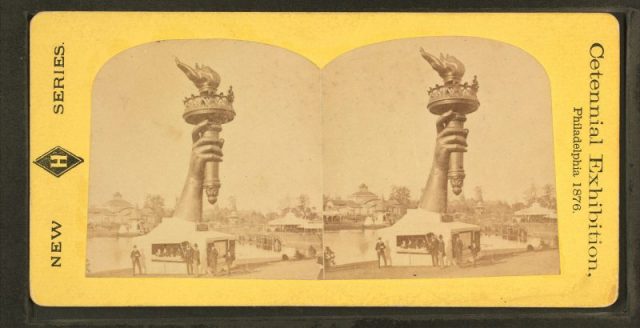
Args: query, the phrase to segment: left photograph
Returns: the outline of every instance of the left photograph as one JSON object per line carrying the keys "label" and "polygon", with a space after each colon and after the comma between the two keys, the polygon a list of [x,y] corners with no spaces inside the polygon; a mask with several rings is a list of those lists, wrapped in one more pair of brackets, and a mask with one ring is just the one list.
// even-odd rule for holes
{"label": "left photograph", "polygon": [[153,277],[283,279],[322,279],[323,255],[322,191],[322,134],[321,91],[320,72],[316,66],[297,54],[275,47],[251,42],[228,40],[178,40],[150,43],[126,50],[106,62],[94,80],[91,113],[91,153],[87,162],[90,167],[86,262],[86,275],[90,277]]}

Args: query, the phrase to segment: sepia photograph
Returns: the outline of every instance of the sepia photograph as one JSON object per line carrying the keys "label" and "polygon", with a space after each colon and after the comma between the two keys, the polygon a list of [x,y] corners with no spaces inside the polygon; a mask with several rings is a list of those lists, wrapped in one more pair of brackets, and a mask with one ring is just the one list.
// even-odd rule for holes
{"label": "sepia photograph", "polygon": [[107,62],[94,80],[86,273],[92,277],[166,276],[275,279],[368,279],[461,277],[560,274],[556,205],[550,85],[543,67],[529,54],[511,45],[486,39],[461,37],[434,37],[394,40],[358,48],[341,55],[321,69],[299,55],[270,45],[230,40],[166,41],[143,45],[125,51]]}
{"label": "sepia photograph", "polygon": [[153,42],[129,49],[115,56],[102,67],[93,84],[86,271],[88,277],[158,277],[282,279],[319,279],[322,272],[322,135],[320,73],[316,66],[302,57],[284,49],[257,43],[227,40],[186,40]]}
{"label": "sepia photograph", "polygon": [[550,83],[544,69],[531,55],[511,45],[486,39],[463,37],[433,37],[387,41],[353,50],[332,61],[323,71],[323,200],[325,279],[438,278],[522,275],[560,274],[555,187]]}

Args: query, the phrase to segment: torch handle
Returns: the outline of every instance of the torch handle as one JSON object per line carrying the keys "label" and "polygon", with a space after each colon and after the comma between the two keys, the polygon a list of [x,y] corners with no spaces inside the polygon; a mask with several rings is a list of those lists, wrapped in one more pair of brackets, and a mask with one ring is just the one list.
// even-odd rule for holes
{"label": "torch handle", "polygon": [[[213,205],[217,202],[217,198],[219,190],[221,185],[219,177],[219,162],[213,161],[209,161],[205,163],[203,184],[203,188],[207,196],[208,202]],[[219,140],[219,132],[222,130],[220,124],[212,124],[209,129],[205,130],[202,136],[205,137],[212,138],[217,141]]]}
{"label": "torch handle", "polygon": [[[462,191],[462,189],[465,177],[463,156],[464,152],[451,152],[450,157],[448,175],[452,190],[455,195],[459,195]],[[464,123],[466,120],[466,116],[462,114],[457,114],[447,125],[452,128],[460,129],[464,128]]]}

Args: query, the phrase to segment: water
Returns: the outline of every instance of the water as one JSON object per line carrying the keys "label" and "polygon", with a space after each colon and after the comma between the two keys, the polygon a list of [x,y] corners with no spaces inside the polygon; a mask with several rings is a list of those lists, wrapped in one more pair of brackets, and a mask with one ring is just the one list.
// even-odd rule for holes
{"label": "water", "polygon": [[[87,258],[89,262],[89,269],[91,273],[106,271],[126,269],[130,269],[132,265],[130,255],[134,244],[132,237],[95,237],[87,239]],[[150,254],[144,254],[148,256]]]}
{"label": "water", "polygon": [[328,231],[324,231],[324,246],[330,248],[335,254],[335,261],[336,265],[358,262],[369,261],[375,261],[377,257],[375,246],[378,236],[378,230],[369,229],[365,230],[350,230]]}

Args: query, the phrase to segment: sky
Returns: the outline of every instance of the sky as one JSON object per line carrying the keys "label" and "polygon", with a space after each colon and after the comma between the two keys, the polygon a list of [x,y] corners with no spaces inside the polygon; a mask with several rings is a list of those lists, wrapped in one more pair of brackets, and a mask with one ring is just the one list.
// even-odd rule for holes
{"label": "sky", "polygon": [[233,85],[235,97],[234,106],[237,115],[233,121],[223,125],[221,135],[225,140],[223,161],[220,166],[220,177],[222,185],[218,202],[221,207],[229,206],[229,197],[236,196],[238,209],[266,211],[275,210],[282,199],[303,194],[309,194],[312,206],[320,207],[322,191],[322,141],[320,72],[314,65],[301,56],[279,48],[255,43],[224,40],[158,41],[129,49],[117,55],[105,64],[95,79],[93,89],[89,203],[98,206],[109,200],[117,190],[125,199],[142,206],[146,194],[159,194],[164,197],[167,205],[173,207],[186,179],[191,147],[191,126],[183,120],[183,97],[198,93],[196,87],[176,66],[174,56],[193,67],[197,63],[207,65],[217,71],[221,77],[220,91],[227,92],[229,85]]}
{"label": "sky", "polygon": [[324,185],[326,194],[346,196],[354,192],[361,183],[367,183],[371,192],[388,196],[393,185],[408,186],[413,198],[418,200],[431,168],[436,134],[436,116],[427,110],[428,97],[427,89],[444,82],[419,53],[420,46],[432,54],[449,53],[465,63],[466,72],[462,80],[470,83],[476,74],[480,87],[478,94],[480,106],[477,111],[468,115],[465,125],[470,131],[468,138],[468,152],[463,155],[466,174],[464,194],[473,198],[475,186],[481,186],[485,200],[521,201],[524,190],[534,184],[539,187],[545,184],[555,185],[554,170],[550,84],[545,72],[535,59],[520,49],[503,43],[485,39],[457,37],[432,37],[389,41],[353,50],[335,59],[323,69],[323,125]]}
{"label": "sky", "polygon": [[96,77],[93,88],[89,204],[100,206],[119,191],[128,201],[142,205],[146,194],[160,194],[171,208],[185,181],[191,147],[191,126],[182,119],[184,97],[197,93],[197,89],[175,65],[175,57],[192,66],[196,63],[210,66],[220,74],[222,80],[219,90],[226,92],[230,84],[234,88],[236,119],[222,126],[221,137],[225,139],[224,160],[220,166],[220,206],[229,206],[229,197],[236,197],[238,210],[276,211],[286,198],[294,199],[300,194],[310,195],[311,206],[321,208],[322,194],[348,196],[365,182],[375,194],[388,196],[393,185],[408,186],[414,199],[418,198],[430,170],[435,142],[435,116],[427,110],[427,88],[443,81],[419,53],[420,46],[433,54],[448,53],[460,59],[466,66],[465,82],[478,75],[480,108],[467,119],[469,151],[465,155],[465,194],[473,197],[473,187],[482,186],[484,200],[520,201],[525,189],[531,185],[554,184],[554,169],[550,86],[544,69],[528,54],[513,46],[485,39],[454,37],[430,37],[390,41],[355,49],[338,57],[321,70],[302,56],[277,47],[250,42],[226,40],[181,40],[155,42],[128,49],[106,63]]}

